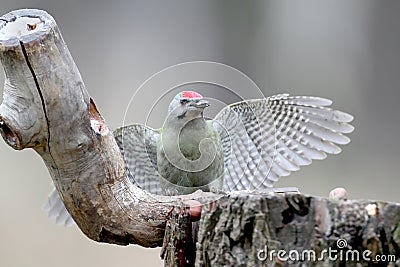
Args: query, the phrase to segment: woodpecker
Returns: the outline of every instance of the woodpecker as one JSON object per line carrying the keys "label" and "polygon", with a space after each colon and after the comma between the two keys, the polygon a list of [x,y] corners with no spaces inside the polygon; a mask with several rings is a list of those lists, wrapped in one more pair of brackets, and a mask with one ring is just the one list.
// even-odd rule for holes
{"label": "woodpecker", "polygon": [[[204,191],[225,192],[241,190],[268,190],[283,176],[287,176],[293,171],[299,170],[300,166],[308,165],[315,159],[321,160],[326,158],[327,154],[337,154],[341,152],[340,146],[351,142],[346,135],[355,129],[350,123],[354,118],[347,113],[330,108],[332,101],[323,98],[310,96],[291,96],[287,94],[280,94],[265,98],[241,101],[224,107],[213,119],[205,118],[203,111],[211,104],[198,93],[193,91],[183,91],[176,95],[169,106],[167,117],[161,129],[156,130],[141,124],[134,124],[118,128],[113,133],[125,161],[127,173],[132,183],[153,194],[166,195],[188,194],[200,189]],[[56,191],[50,198],[54,204],[57,196]],[[48,209],[54,206],[48,203]]]}
{"label": "woodpecker", "polygon": [[[204,191],[217,191],[222,189],[222,181],[221,177],[224,169],[224,158],[221,140],[219,133],[213,124],[213,120],[205,120],[203,113],[204,109],[209,106],[209,102],[202,97],[199,93],[191,91],[185,91],[176,95],[169,106],[168,115],[162,128],[157,132],[158,134],[156,145],[157,153],[157,163],[156,167],[159,175],[160,187],[165,195],[169,195],[188,194],[200,189]],[[123,146],[124,140],[119,145]]]}

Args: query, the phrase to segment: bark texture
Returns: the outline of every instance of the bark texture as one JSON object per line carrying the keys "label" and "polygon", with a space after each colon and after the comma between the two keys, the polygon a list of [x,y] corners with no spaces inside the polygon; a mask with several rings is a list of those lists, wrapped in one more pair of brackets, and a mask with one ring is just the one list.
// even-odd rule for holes
{"label": "bark texture", "polygon": [[[203,206],[203,211],[198,239],[195,266],[399,266],[400,248],[400,204],[371,201],[337,201],[298,194],[273,195],[238,193],[223,197],[215,202]],[[170,240],[176,240],[177,235]]]}
{"label": "bark texture", "polygon": [[[325,199],[292,194],[275,196],[242,192],[221,196],[210,193],[196,193],[184,196],[164,197],[151,195],[132,184],[125,173],[124,161],[112,134],[88,93],[77,68],[52,17],[44,11],[26,9],[8,13],[0,18],[0,57],[6,76],[2,103],[0,107],[0,133],[7,144],[17,150],[32,148],[41,156],[65,205],[84,234],[94,241],[123,245],[136,244],[146,247],[163,246],[162,255],[167,266],[358,266],[394,266],[400,254],[400,208],[399,204],[370,201],[347,201],[335,202]],[[326,257],[321,260],[308,263],[304,260],[280,259],[275,253],[270,260],[270,251],[282,249],[301,252],[310,248],[319,254],[329,248],[341,251],[371,251],[371,259],[378,255],[395,255],[390,261],[334,261]],[[198,237],[187,204],[191,198],[203,204]]]}

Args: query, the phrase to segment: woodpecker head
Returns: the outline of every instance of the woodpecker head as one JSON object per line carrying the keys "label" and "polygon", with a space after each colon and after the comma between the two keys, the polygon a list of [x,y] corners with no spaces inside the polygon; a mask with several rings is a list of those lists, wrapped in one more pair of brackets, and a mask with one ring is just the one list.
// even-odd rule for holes
{"label": "woodpecker head", "polygon": [[192,91],[183,91],[176,95],[172,101],[169,106],[169,115],[171,118],[186,119],[192,119],[202,117],[204,109],[209,106],[209,102],[202,97],[199,93]]}

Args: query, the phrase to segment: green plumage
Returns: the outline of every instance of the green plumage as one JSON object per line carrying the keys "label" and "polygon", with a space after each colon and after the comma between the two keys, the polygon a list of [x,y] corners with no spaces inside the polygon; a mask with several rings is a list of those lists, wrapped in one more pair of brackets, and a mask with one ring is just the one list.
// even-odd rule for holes
{"label": "green plumage", "polygon": [[[191,193],[199,189],[206,191],[214,191],[222,189],[222,176],[224,168],[224,159],[221,141],[219,134],[213,126],[212,121],[207,121],[202,117],[187,122],[180,130],[176,128],[174,123],[164,125],[159,139],[157,143],[157,163],[158,171],[161,177],[161,187],[166,195],[186,194]],[[173,155],[166,154],[164,150],[172,152]]]}

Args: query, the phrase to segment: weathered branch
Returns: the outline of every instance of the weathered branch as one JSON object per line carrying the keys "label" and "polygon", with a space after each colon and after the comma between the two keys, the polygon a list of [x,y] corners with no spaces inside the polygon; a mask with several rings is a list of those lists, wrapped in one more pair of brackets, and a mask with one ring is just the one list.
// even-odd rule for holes
{"label": "weathered branch", "polygon": [[[199,200],[204,206],[200,223],[196,255],[196,266],[213,266],[226,265],[259,266],[269,264],[261,259],[266,249],[302,250],[313,249],[318,252],[335,245],[339,238],[345,239],[349,246],[343,249],[369,250],[376,254],[392,254],[398,259],[400,252],[400,209],[398,204],[364,201],[333,202],[326,199],[294,195],[283,195],[275,196],[250,193],[235,193],[210,202],[219,196],[209,193],[197,193],[190,195],[171,197],[154,196],[133,185],[126,176],[123,158],[111,133],[88,93],[77,68],[64,42],[53,18],[43,11],[35,10],[19,10],[0,17],[0,57],[6,76],[3,101],[0,107],[0,132],[5,142],[15,149],[33,148],[44,160],[56,187],[67,208],[84,234],[96,241],[123,245],[136,244],[147,247],[161,246],[164,242],[162,255],[168,265],[193,265],[195,249],[192,233],[192,223],[185,203],[191,199]],[[343,262],[330,263],[323,261],[324,266],[343,266]],[[280,262],[274,257],[273,262],[287,266],[294,266],[289,262]]]}
{"label": "weathered branch", "polygon": [[96,241],[120,244],[137,244],[147,247],[160,246],[162,243],[167,215],[173,206],[182,206],[182,201],[191,197],[155,197],[132,185],[125,173],[124,162],[118,147],[111,133],[90,97],[77,68],[68,50],[53,18],[44,11],[26,9],[12,12],[0,17],[0,59],[4,68],[6,78],[2,103],[0,107],[0,132],[6,142],[15,149],[33,148],[44,160],[56,187],[67,208],[82,231],[90,238]]}

